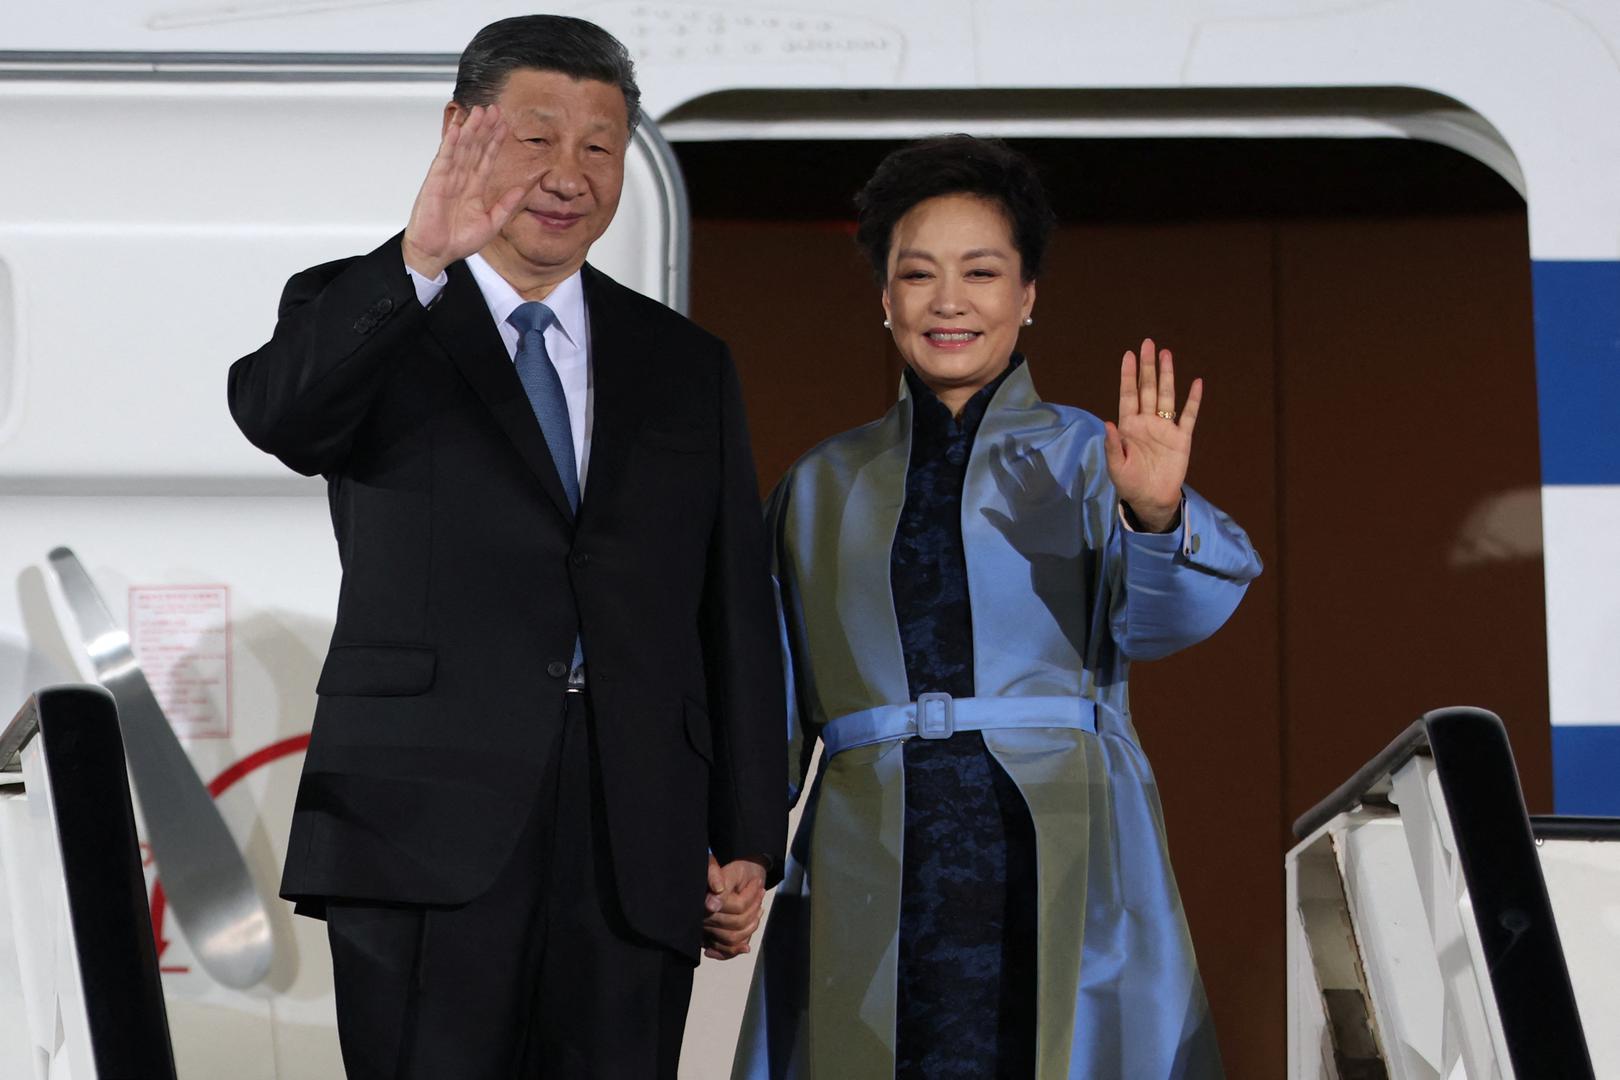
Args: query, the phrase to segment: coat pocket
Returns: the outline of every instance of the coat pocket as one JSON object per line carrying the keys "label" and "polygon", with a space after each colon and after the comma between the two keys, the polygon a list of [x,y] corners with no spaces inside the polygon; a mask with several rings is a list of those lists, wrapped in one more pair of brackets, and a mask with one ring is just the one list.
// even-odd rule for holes
{"label": "coat pocket", "polygon": [[688,741],[694,751],[712,767],[713,757],[709,718],[705,710],[689,698],[683,698],[684,724]]}
{"label": "coat pocket", "polygon": [[331,647],[317,685],[317,694],[325,696],[408,696],[422,694],[433,685],[436,667],[436,650],[427,646],[400,644],[342,644]]}

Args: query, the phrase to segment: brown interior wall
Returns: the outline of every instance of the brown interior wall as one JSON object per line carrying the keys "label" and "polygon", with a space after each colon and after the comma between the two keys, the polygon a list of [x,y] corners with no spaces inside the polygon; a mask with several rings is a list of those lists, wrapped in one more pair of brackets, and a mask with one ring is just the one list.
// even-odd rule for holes
{"label": "brown interior wall", "polygon": [[1479,704],[1500,714],[1508,725],[1531,812],[1552,812],[1543,568],[1539,550],[1514,552],[1465,540],[1463,525],[1478,507],[1509,492],[1527,492],[1514,533],[1539,538],[1539,460],[1528,254],[1523,216],[1493,214],[1440,219],[1294,222],[1277,230],[1278,359],[1284,396],[1282,533],[1289,562],[1283,580],[1287,814],[1301,814],[1346,776],[1344,763],[1364,761],[1425,710],[1444,705]]}
{"label": "brown interior wall", "polygon": [[[1285,1074],[1283,864],[1290,824],[1425,709],[1458,702],[1486,705],[1508,718],[1531,810],[1551,808],[1540,551],[1470,564],[1458,555],[1461,523],[1485,498],[1539,484],[1524,215],[1517,214],[1070,224],[1061,229],[1040,285],[1035,325],[1020,339],[1042,397],[1114,415],[1119,354],[1149,333],[1175,350],[1179,375],[1208,381],[1190,481],[1248,529],[1268,567],[1230,623],[1209,642],[1132,674],[1133,710],[1160,782],[1174,861],[1231,1076],[1264,1080]],[[694,223],[693,316],[731,343],[743,380],[762,486],[767,490],[790,462],[825,436],[880,416],[893,401],[898,368],[870,277],[841,221],[730,220],[701,214]]]}
{"label": "brown interior wall", "polygon": [[692,318],[729,342],[742,380],[759,483],[766,494],[796,458],[828,436],[880,417],[896,397],[900,369],[898,358],[891,355],[874,284],[843,223],[700,220],[693,227]]}

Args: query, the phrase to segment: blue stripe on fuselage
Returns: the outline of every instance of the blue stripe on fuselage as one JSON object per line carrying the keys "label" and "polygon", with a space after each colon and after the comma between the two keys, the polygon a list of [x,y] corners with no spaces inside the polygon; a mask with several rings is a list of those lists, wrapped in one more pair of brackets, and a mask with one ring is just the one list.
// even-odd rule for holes
{"label": "blue stripe on fuselage", "polygon": [[1552,731],[1555,807],[1558,814],[1594,816],[1620,816],[1620,725],[1553,725]]}
{"label": "blue stripe on fuselage", "polygon": [[1532,262],[1533,295],[1543,484],[1620,484],[1620,261],[1546,261]]}

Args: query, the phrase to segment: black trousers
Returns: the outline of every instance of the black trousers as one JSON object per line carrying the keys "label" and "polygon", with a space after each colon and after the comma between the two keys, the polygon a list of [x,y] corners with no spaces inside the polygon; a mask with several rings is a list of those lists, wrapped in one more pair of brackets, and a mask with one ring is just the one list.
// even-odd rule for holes
{"label": "black trousers", "polygon": [[[693,961],[634,934],[622,919],[607,852],[599,770],[586,694],[569,693],[549,776],[537,779],[537,804],[511,861],[488,892],[459,908],[425,908],[330,901],[327,906],[340,1040],[348,1080],[535,1080],[539,1078],[675,1078],[693,974]],[[692,897],[696,913],[704,897]]]}

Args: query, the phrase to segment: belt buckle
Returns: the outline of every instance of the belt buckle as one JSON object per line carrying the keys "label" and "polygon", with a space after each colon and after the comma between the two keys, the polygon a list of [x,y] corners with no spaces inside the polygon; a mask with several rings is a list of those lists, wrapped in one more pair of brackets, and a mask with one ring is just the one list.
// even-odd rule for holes
{"label": "belt buckle", "polygon": [[919,695],[916,705],[917,709],[916,729],[918,737],[931,740],[951,738],[955,731],[953,698],[949,693],[932,692]]}

